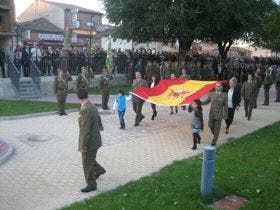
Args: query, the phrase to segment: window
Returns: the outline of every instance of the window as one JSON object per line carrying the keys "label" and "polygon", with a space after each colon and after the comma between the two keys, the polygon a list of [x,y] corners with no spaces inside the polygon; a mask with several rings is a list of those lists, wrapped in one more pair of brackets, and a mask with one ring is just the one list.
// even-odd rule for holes
{"label": "window", "polygon": [[80,28],[80,20],[76,20],[78,21],[73,21],[72,23],[72,27],[75,28]]}
{"label": "window", "polygon": [[81,21],[79,20],[77,20],[77,24],[76,28],[80,28],[80,27],[81,23],[80,25]]}
{"label": "window", "polygon": [[93,20],[93,22],[89,21],[88,21],[86,25],[89,27],[94,27],[95,24]]}

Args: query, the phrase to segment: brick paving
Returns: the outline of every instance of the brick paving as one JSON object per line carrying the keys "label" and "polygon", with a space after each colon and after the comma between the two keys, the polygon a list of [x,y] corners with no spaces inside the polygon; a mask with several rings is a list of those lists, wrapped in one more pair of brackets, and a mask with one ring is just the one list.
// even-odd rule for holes
{"label": "brick paving", "polygon": [[[81,194],[80,189],[85,185],[81,161],[81,156],[77,150],[78,144],[78,133],[77,112],[64,116],[51,115],[32,118],[13,120],[0,120],[1,138],[15,147],[15,155],[4,164],[0,165],[0,209],[7,210],[44,209],[55,209],[109,190],[128,182],[150,174],[171,163],[176,160],[184,159],[202,152],[203,146],[210,143],[212,136],[207,126],[209,106],[204,106],[205,130],[202,134],[202,143],[196,151],[191,151],[192,139],[190,124],[191,115],[187,112],[180,109],[178,113],[171,116],[169,107],[158,107],[158,117],[154,122],[150,118],[152,113],[150,104],[144,103],[143,112],[146,117],[139,127],[134,127],[134,114],[129,103],[126,118],[127,129],[123,131],[119,129],[117,114],[101,111],[102,119],[105,129],[102,133],[103,145],[99,151],[96,159],[106,168],[107,172],[97,180],[98,190],[87,194]],[[280,114],[274,114],[280,112],[280,104],[272,102],[269,107],[259,106],[258,110],[253,110],[252,121],[245,120],[243,107],[237,112],[229,135],[224,134],[225,126],[223,122],[218,144],[227,143],[229,139],[237,138],[272,123],[280,120]],[[92,99],[94,103],[101,97]],[[262,101],[262,96],[260,96],[260,104]]]}

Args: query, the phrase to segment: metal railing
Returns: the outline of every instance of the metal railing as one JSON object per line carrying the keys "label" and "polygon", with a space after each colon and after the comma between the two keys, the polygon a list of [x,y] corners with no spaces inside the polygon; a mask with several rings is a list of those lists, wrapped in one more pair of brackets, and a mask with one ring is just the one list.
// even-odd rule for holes
{"label": "metal railing", "polygon": [[42,73],[41,72],[35,63],[30,59],[29,58],[30,70],[30,76],[36,85],[39,91],[41,91],[41,77]]}
{"label": "metal railing", "polygon": [[9,57],[8,62],[8,74],[10,78],[12,83],[18,92],[18,94],[20,89],[20,85],[19,81],[20,77],[21,76],[19,71],[15,65],[11,60]]}
{"label": "metal railing", "polygon": [[[43,57],[44,56],[36,58],[31,59],[36,65],[40,71],[44,76],[51,75],[57,75],[58,71],[59,68],[66,69],[68,70],[71,75],[76,75],[80,73],[81,67],[85,66],[86,67],[91,68],[94,74],[101,74],[103,69],[106,65],[105,60],[106,62],[106,56],[105,58],[100,56],[91,57],[87,57],[71,56],[67,58],[63,57],[57,57],[51,58]],[[113,73],[117,73],[122,74],[127,72],[127,60],[124,58],[120,57],[118,58],[114,58],[113,61]]]}

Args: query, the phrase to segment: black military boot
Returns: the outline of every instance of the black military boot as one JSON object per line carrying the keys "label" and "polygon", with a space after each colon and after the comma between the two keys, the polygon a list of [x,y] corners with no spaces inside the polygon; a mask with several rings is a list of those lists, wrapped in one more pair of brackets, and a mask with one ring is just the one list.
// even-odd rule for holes
{"label": "black military boot", "polygon": [[193,134],[193,145],[192,150],[196,150],[197,148],[197,138],[196,134]]}
{"label": "black military boot", "polygon": [[197,144],[200,144],[201,142],[201,137],[198,133],[197,135]]}

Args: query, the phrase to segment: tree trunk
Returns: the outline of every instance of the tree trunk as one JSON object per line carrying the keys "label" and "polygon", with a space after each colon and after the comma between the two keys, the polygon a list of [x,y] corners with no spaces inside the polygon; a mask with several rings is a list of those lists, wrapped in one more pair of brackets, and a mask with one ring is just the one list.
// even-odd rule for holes
{"label": "tree trunk", "polygon": [[187,53],[190,49],[191,46],[193,42],[193,40],[190,41],[186,39],[179,38],[179,51],[178,66],[181,67],[184,65],[186,58]]}
{"label": "tree trunk", "polygon": [[226,62],[228,52],[230,48],[233,43],[233,41],[231,40],[229,41],[222,42],[224,41],[222,41],[217,43],[218,45],[219,52],[221,56],[222,60],[222,62],[223,66]]}

